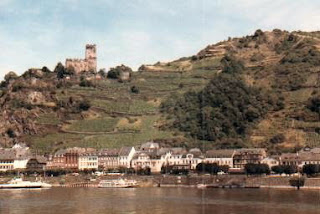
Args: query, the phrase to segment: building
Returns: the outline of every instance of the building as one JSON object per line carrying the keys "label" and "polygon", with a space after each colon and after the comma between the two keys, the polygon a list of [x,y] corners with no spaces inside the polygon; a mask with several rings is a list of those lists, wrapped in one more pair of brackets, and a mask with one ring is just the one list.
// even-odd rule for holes
{"label": "building", "polygon": [[12,148],[15,154],[14,165],[14,169],[25,169],[27,168],[27,164],[29,160],[32,155],[28,147],[24,144],[15,144]]}
{"label": "building", "polygon": [[65,153],[68,151],[65,149],[61,149],[59,150],[53,155],[49,156],[49,158],[47,164],[47,168],[50,169],[61,168],[65,168]]}
{"label": "building", "polygon": [[118,156],[119,163],[119,167],[131,168],[131,161],[136,151],[134,147],[122,147],[119,152],[119,158]]}
{"label": "building", "polygon": [[65,66],[68,69],[74,70],[75,73],[78,74],[85,71],[88,71],[96,73],[97,69],[97,64],[96,45],[94,44],[87,44],[86,47],[85,55],[85,59],[66,59]]}
{"label": "building", "polygon": [[278,164],[280,163],[279,160],[276,158],[271,157],[268,157],[264,158],[261,162],[262,164],[266,164],[268,165],[270,169],[274,166],[280,165]]}
{"label": "building", "polygon": [[15,154],[13,150],[9,149],[0,149],[0,171],[3,171],[14,170],[14,164]]}
{"label": "building", "polygon": [[233,168],[233,158],[236,152],[234,149],[226,149],[222,150],[208,150],[206,153],[204,162],[209,163],[215,163],[221,166],[223,165],[227,165],[231,168]]}
{"label": "building", "polygon": [[103,149],[98,152],[98,166],[103,169],[115,169],[119,167],[119,149]]}
{"label": "building", "polygon": [[249,163],[256,164],[261,164],[262,160],[267,157],[267,154],[265,149],[261,148],[256,148],[250,149],[244,148],[246,149],[238,149],[236,150],[234,155],[233,156],[233,168],[244,168],[245,165]]}
{"label": "building", "polygon": [[89,148],[85,148],[73,147],[75,148],[62,149],[58,150],[53,156],[49,157],[48,163],[47,164],[47,168],[51,168],[49,169],[56,168],[69,169],[74,170],[78,170],[79,168],[79,155],[87,152],[91,153],[95,152],[95,149]]}
{"label": "building", "polygon": [[41,156],[33,156],[35,157],[31,157],[28,161],[26,167],[26,169],[31,170],[45,170],[46,168],[46,163],[47,161],[45,157]]}
{"label": "building", "polygon": [[136,152],[132,160],[132,167],[137,170],[139,169],[150,168],[151,172],[155,173],[159,173],[161,170],[161,168],[164,164],[165,162],[162,158],[161,160],[161,155],[159,150],[149,151],[145,151],[141,150]]}
{"label": "building", "polygon": [[79,155],[78,160],[78,169],[81,170],[98,170],[98,155],[93,153],[83,153]]}
{"label": "building", "polygon": [[300,167],[300,168],[307,164],[320,164],[320,148],[316,148],[310,149],[306,148],[296,153],[285,153],[280,156],[279,161],[281,165],[294,165]]}
{"label": "building", "polygon": [[204,158],[200,149],[196,148],[192,148],[194,149],[190,149],[186,154],[182,155],[182,165],[188,165],[189,167],[189,169],[194,170],[199,163],[203,162]]}

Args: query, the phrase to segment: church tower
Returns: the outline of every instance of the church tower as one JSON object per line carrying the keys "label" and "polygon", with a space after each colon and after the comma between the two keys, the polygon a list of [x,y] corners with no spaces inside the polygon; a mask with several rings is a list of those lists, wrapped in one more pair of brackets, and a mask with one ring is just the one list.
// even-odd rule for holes
{"label": "church tower", "polygon": [[96,49],[96,45],[94,44],[87,44],[86,47],[85,59],[86,59],[88,66],[88,71],[92,71],[96,72],[97,70],[97,60]]}

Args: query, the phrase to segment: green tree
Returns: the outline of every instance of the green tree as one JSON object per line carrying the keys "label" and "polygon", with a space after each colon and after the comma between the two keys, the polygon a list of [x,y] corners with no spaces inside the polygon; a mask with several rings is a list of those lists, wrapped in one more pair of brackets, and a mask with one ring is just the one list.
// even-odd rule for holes
{"label": "green tree", "polygon": [[305,178],[303,177],[293,177],[295,178],[291,178],[289,181],[290,185],[297,188],[299,191],[300,187],[303,187],[305,183]]}
{"label": "green tree", "polygon": [[312,176],[319,173],[320,171],[320,165],[316,164],[306,164],[305,166],[304,164],[302,171],[309,176]]}
{"label": "green tree", "polygon": [[63,79],[65,75],[65,68],[60,61],[56,66],[54,70],[54,71],[57,75],[58,80],[59,79]]}

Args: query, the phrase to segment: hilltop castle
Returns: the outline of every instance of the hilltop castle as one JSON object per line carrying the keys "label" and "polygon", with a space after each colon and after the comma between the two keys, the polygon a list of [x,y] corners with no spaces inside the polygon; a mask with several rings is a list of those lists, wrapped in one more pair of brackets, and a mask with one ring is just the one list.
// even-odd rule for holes
{"label": "hilltop castle", "polygon": [[67,68],[73,68],[76,74],[78,74],[83,71],[89,71],[96,72],[97,70],[97,64],[96,49],[96,45],[94,44],[87,44],[86,47],[85,55],[85,59],[66,59],[65,66]]}

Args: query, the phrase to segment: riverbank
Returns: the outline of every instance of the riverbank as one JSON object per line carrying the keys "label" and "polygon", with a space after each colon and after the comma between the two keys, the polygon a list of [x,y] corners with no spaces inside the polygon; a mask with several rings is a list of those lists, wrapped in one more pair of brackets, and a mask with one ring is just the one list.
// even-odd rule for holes
{"label": "riverbank", "polygon": [[[290,186],[289,181],[292,176],[279,177],[271,176],[257,176],[235,175],[199,175],[195,174],[191,175],[160,175],[160,174],[148,176],[130,175],[107,175],[99,176],[88,174],[68,174],[55,177],[39,177],[32,176],[24,177],[24,180],[34,181],[41,180],[51,184],[55,187],[97,187],[100,181],[103,180],[123,178],[136,180],[140,187],[189,187],[193,188],[198,186],[200,184],[212,188],[268,188],[287,189],[291,189],[295,187]],[[305,185],[300,189],[320,189],[320,178],[305,178]],[[13,177],[0,177],[0,183],[6,183]]]}

